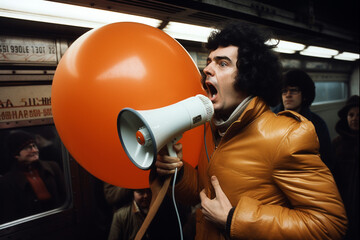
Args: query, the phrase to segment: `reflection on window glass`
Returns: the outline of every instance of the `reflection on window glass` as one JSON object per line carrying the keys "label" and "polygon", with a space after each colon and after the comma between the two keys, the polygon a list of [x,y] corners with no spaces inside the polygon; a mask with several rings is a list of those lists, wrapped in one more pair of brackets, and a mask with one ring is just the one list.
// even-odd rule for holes
{"label": "reflection on window glass", "polygon": [[347,98],[347,86],[345,82],[315,82],[316,90],[316,96],[314,102],[315,103],[330,101],[338,100],[342,100]]}
{"label": "reflection on window glass", "polygon": [[0,224],[18,219],[60,207],[65,203],[66,195],[63,167],[61,145],[58,135],[53,125],[40,126],[11,129],[0,129],[0,160]]}

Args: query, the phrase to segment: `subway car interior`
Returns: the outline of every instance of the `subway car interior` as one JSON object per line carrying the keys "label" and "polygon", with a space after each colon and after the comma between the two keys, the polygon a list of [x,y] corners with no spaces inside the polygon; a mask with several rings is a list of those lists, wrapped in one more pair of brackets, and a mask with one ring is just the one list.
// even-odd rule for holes
{"label": "subway car interior", "polygon": [[[55,126],[52,112],[51,91],[54,76],[61,58],[74,41],[89,31],[114,22],[139,22],[160,29],[178,41],[189,54],[200,71],[205,68],[208,53],[204,46],[210,32],[232,21],[248,22],[271,30],[279,43],[274,50],[279,54],[284,71],[292,69],[301,69],[308,73],[315,82],[316,97],[310,109],[325,120],[332,139],[336,137],[335,125],[339,118],[337,113],[351,95],[359,95],[359,21],[358,17],[359,1],[353,0],[336,1],[316,0],[296,0],[292,1],[280,0],[255,1],[249,0],[176,0],[172,1],[160,0],[54,0],[47,1],[35,0],[0,0],[0,179],[10,170],[11,162],[7,139],[10,133],[19,130],[32,134],[38,141],[41,159],[47,153],[52,160],[56,161],[63,176],[63,195],[60,203],[50,208],[16,216],[0,217],[0,239],[14,240],[39,239],[107,239],[112,217],[112,209],[105,199],[103,186],[104,180],[90,174],[71,154],[62,141]],[[22,199],[21,191],[17,196]],[[44,151],[40,144],[44,142]]]}

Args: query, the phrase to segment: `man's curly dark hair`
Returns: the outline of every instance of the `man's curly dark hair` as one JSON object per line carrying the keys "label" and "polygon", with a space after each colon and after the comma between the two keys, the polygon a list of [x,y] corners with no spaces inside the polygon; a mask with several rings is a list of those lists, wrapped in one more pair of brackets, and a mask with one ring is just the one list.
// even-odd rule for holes
{"label": "man's curly dark hair", "polygon": [[238,46],[238,58],[236,63],[238,72],[235,81],[235,89],[239,91],[243,91],[248,94],[262,98],[268,105],[273,106],[279,103],[279,99],[281,88],[281,78],[282,68],[280,60],[276,53],[272,49],[276,46],[264,44],[273,37],[270,32],[266,31],[249,24],[239,23],[227,24],[221,31],[215,31],[210,34],[206,47],[208,50],[213,51],[219,47]]}

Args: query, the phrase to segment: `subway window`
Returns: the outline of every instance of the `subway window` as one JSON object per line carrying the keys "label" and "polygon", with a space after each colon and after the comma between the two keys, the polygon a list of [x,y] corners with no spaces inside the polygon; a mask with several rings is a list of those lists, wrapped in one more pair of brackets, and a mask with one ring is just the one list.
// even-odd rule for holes
{"label": "subway window", "polygon": [[[33,222],[41,222],[58,213],[62,213],[71,208],[73,201],[73,197],[71,193],[71,181],[69,165],[69,155],[59,137],[53,122],[51,104],[51,82],[59,56],[58,50],[64,45],[50,38],[46,39],[16,36],[0,36],[0,41],[3,48],[10,51],[4,51],[0,58],[0,194],[0,228],[12,232],[18,225]],[[14,69],[14,65],[19,66]]]}
{"label": "subway window", "polygon": [[0,154],[1,158],[0,173],[0,189],[1,193],[0,202],[0,226],[5,223],[10,222],[41,213],[47,212],[51,210],[65,208],[69,201],[68,192],[66,181],[67,176],[63,173],[66,168],[66,163],[63,158],[62,150],[62,146],[54,125],[42,125],[40,126],[35,126],[5,129],[1,129],[0,139],[1,149]]}
{"label": "subway window", "polygon": [[314,102],[315,103],[326,102],[330,101],[343,100],[347,98],[347,91],[348,93],[347,84],[344,82],[315,82],[316,92],[316,96]]}
{"label": "subway window", "polygon": [[313,103],[320,104],[318,103],[323,103],[335,101],[343,101],[347,99],[348,95],[348,81],[350,77],[348,73],[342,73],[327,71],[323,71],[315,72],[308,70],[307,72],[313,80],[315,84],[316,89],[316,94],[315,99]]}
{"label": "subway window", "polygon": [[48,216],[63,211],[71,206],[72,198],[70,189],[71,185],[69,166],[69,156],[61,141],[53,123],[51,107],[51,85],[43,85],[15,86],[0,86],[0,93],[0,194],[0,229]]}

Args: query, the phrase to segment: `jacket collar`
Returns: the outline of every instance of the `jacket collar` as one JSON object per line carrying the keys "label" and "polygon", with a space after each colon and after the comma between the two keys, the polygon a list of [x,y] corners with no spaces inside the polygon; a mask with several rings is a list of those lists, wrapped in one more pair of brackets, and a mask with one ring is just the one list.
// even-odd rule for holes
{"label": "jacket collar", "polygon": [[230,126],[226,131],[224,137],[219,141],[223,141],[223,139],[228,139],[238,132],[238,130],[242,129],[249,125],[252,122],[259,117],[265,112],[269,110],[270,110],[269,106],[261,99],[258,97],[254,97],[250,102],[238,119],[231,124]]}
{"label": "jacket collar", "polygon": [[236,128],[242,128],[246,126],[270,109],[268,105],[262,100],[258,97],[254,97],[240,116],[232,125],[236,125]]}

